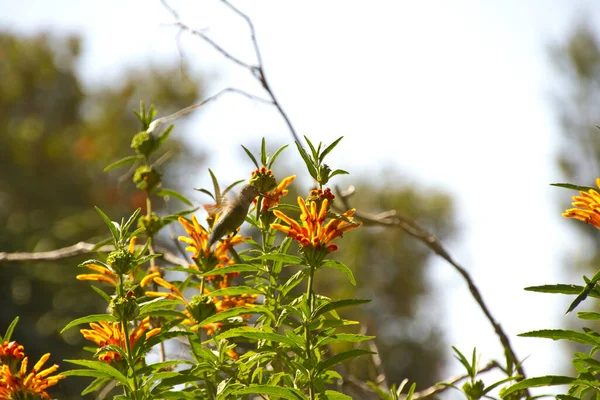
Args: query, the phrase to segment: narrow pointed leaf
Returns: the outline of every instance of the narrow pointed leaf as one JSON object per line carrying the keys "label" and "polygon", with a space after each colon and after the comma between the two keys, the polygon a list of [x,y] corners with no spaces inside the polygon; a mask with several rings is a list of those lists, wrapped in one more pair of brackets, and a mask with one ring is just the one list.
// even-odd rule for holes
{"label": "narrow pointed leaf", "polygon": [[171,124],[158,138],[158,139],[156,143],[156,148],[157,148],[163,144],[169,136],[174,127],[174,124]]}
{"label": "narrow pointed leaf", "polygon": [[20,317],[16,316],[13,320],[9,325],[5,332],[4,337],[0,336],[0,340],[4,341],[5,342],[10,342],[11,337]]}
{"label": "narrow pointed leaf", "polygon": [[313,318],[315,318],[330,311],[340,308],[345,307],[358,305],[368,303],[372,300],[356,299],[345,299],[343,300],[333,301],[325,304],[319,307],[315,310]]}
{"label": "narrow pointed leaf", "polygon": [[83,366],[107,374],[124,385],[128,385],[128,381],[126,377],[119,371],[115,368],[104,362],[89,360],[64,360],[64,361],[77,365]]}
{"label": "narrow pointed leaf", "polygon": [[259,290],[252,287],[246,286],[232,286],[226,288],[214,290],[215,291],[210,292],[210,296],[214,297],[227,295],[228,296],[235,296],[247,294],[251,295],[252,294],[256,294],[260,295],[265,294]]}
{"label": "narrow pointed leaf", "polygon": [[107,172],[113,169],[121,166],[133,164],[137,161],[141,159],[141,156],[137,155],[133,156],[128,156],[121,159],[112,163],[105,167],[103,171]]}
{"label": "narrow pointed leaf", "polygon": [[220,203],[222,198],[222,196],[219,184],[217,179],[215,175],[211,169],[209,168],[208,170],[210,174],[213,185],[215,196],[217,200],[218,203]]}
{"label": "narrow pointed leaf", "polygon": [[359,349],[354,349],[345,352],[339,353],[327,359],[321,361],[317,364],[316,369],[317,374],[329,369],[333,366],[345,361],[346,360],[356,358],[365,355],[376,354],[370,351]]}
{"label": "narrow pointed leaf", "polygon": [[263,136],[261,143],[261,164],[264,166],[268,165],[267,164],[267,159],[266,142],[265,138]]}
{"label": "narrow pointed leaf", "polygon": [[235,396],[246,395],[250,394],[265,395],[288,400],[306,400],[307,398],[302,392],[294,388],[288,388],[276,386],[268,385],[259,385],[253,384],[241,389],[234,390],[231,394]]}
{"label": "narrow pointed leaf", "polygon": [[353,286],[356,286],[356,282],[352,272],[346,265],[338,261],[334,260],[329,260],[325,262],[324,262],[322,266],[324,267],[328,267],[337,269],[344,273]]}
{"label": "narrow pointed leaf", "polygon": [[554,186],[573,190],[582,191],[586,192],[590,190],[594,190],[596,191],[599,189],[593,187],[577,185],[566,183],[554,183],[549,185]]}
{"label": "narrow pointed leaf", "polygon": [[301,146],[298,142],[295,142],[299,152],[306,165],[310,175],[316,180],[317,178],[317,171],[315,166],[308,155],[307,156],[306,152]]}
{"label": "narrow pointed leaf", "polygon": [[320,154],[319,158],[319,162],[322,163],[327,154],[329,154],[337,145],[343,138],[343,136],[342,136],[336,140],[330,145]]}
{"label": "narrow pointed leaf", "polygon": [[296,346],[296,343],[288,337],[272,332],[267,332],[263,329],[248,327],[241,327],[228,330],[223,333],[218,335],[215,339],[218,341],[222,339],[228,339],[234,337],[243,337],[256,340],[267,340],[278,343],[282,343],[286,344],[290,346]]}
{"label": "narrow pointed leaf", "polygon": [[89,315],[84,317],[78,318],[68,323],[60,332],[61,334],[72,327],[83,324],[88,324],[92,322],[115,322],[116,320],[112,315],[106,314],[95,314]]}
{"label": "narrow pointed leaf", "polygon": [[119,241],[120,236],[119,231],[116,224],[112,221],[110,219],[99,207],[95,206],[94,207],[99,214],[110,230],[113,237],[115,244]]}
{"label": "narrow pointed leaf", "polygon": [[517,336],[524,337],[529,337],[546,338],[554,340],[567,340],[580,343],[585,344],[596,346],[600,346],[600,338],[580,332],[571,330],[553,329],[549,329],[545,330],[540,330],[523,333]]}
{"label": "narrow pointed leaf", "polygon": [[[552,284],[550,285],[544,285],[538,286],[526,287],[525,290],[534,292],[547,293],[556,293],[568,295],[578,295],[584,290],[584,286],[569,284]],[[595,298],[600,298],[600,289],[596,287],[587,295]]]}
{"label": "narrow pointed leaf", "polygon": [[237,185],[245,181],[246,180],[242,179],[235,182],[230,185],[223,191],[222,196],[226,196],[228,192],[232,189]]}
{"label": "narrow pointed leaf", "polygon": [[188,199],[184,196],[178,192],[174,190],[165,188],[162,188],[158,190],[157,189],[156,194],[161,197],[171,197],[175,198],[179,200],[185,204],[191,207],[193,207],[193,203]]}
{"label": "narrow pointed leaf", "polygon": [[241,146],[252,161],[258,170],[260,167],[257,161],[250,151],[244,146],[243,145]]}
{"label": "narrow pointed leaf", "polygon": [[267,166],[268,169],[271,169],[272,166],[275,161],[283,150],[288,147],[288,145],[284,145],[278,149],[270,159]]}
{"label": "narrow pointed leaf", "polygon": [[304,137],[308,144],[312,154],[312,160],[314,160],[315,164],[318,160],[318,153],[317,151],[309,139],[305,136]]}
{"label": "narrow pointed leaf", "polygon": [[540,387],[570,384],[576,380],[576,378],[569,377],[563,376],[553,376],[549,375],[545,376],[525,379],[509,387],[503,391],[502,395],[505,399],[509,395],[517,391],[527,389],[534,387]]}

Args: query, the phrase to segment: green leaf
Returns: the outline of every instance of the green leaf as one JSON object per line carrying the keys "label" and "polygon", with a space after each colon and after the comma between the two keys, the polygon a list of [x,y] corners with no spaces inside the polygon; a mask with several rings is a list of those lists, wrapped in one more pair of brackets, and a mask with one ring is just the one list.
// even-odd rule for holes
{"label": "green leaf", "polygon": [[346,360],[359,357],[365,355],[376,354],[370,351],[359,349],[354,349],[340,353],[339,353],[327,359],[321,361],[317,364],[316,369],[316,373],[318,374],[329,369],[333,366],[338,364]]}
{"label": "green leaf", "polygon": [[85,396],[87,394],[92,393],[98,390],[103,386],[111,380],[102,377],[98,377],[84,389],[81,393],[82,396]]}
{"label": "green leaf", "polygon": [[261,162],[263,166],[266,166],[267,164],[267,160],[266,141],[264,137],[263,136],[261,143]]}
{"label": "green leaf", "polygon": [[209,168],[208,170],[210,174],[213,185],[215,196],[216,198],[218,203],[221,203],[222,196],[219,184],[217,179],[215,175],[211,169]]}
{"label": "green leaf", "polygon": [[[70,376],[79,376],[99,378],[113,381],[113,377],[108,373],[96,370],[82,369],[77,369],[75,370],[61,371],[59,375]],[[69,360],[63,360],[68,361]]]}
{"label": "green leaf", "polygon": [[310,175],[316,180],[317,178],[317,171],[315,166],[308,156],[305,151],[298,142],[295,142],[299,152],[306,165]]}
{"label": "green leaf", "polygon": [[540,387],[560,385],[570,384],[577,379],[564,376],[554,376],[549,375],[545,376],[525,379],[505,389],[502,393],[502,397],[505,398],[509,395],[517,391],[526,389],[534,387]]}
{"label": "green leaf", "polygon": [[209,293],[209,295],[214,297],[227,295],[230,296],[235,296],[247,294],[256,294],[261,295],[265,294],[261,291],[252,287],[246,286],[233,286],[225,288],[215,290]]}
{"label": "green leaf", "polygon": [[115,244],[117,244],[120,238],[119,229],[118,231],[117,225],[115,222],[111,221],[109,217],[105,214],[102,211],[99,207],[95,206],[94,207],[106,224],[109,228],[113,237]]}
{"label": "green leaf", "polygon": [[169,299],[157,298],[153,300],[143,304],[140,308],[140,312],[138,318],[143,318],[148,315],[154,311],[161,310],[171,310],[178,305],[181,305],[181,301]]}
{"label": "green leaf", "polygon": [[101,240],[96,243],[91,250],[91,252],[93,252],[97,251],[102,247],[110,244],[113,242],[113,238],[112,237],[108,237],[106,238]]}
{"label": "green leaf", "polygon": [[278,149],[270,159],[268,163],[267,168],[270,169],[277,158],[284,149],[288,147],[288,145],[284,145]]}
{"label": "green leaf", "polygon": [[234,188],[237,185],[245,181],[243,178],[242,180],[240,180],[236,181],[231,184],[223,191],[222,196],[226,196],[228,192]]}
{"label": "green leaf", "polygon": [[344,273],[353,286],[356,286],[356,282],[352,272],[346,265],[338,261],[334,260],[326,260],[322,265],[322,267],[328,267],[337,269]]}
{"label": "green leaf", "polygon": [[331,390],[326,390],[325,393],[325,398],[328,400],[351,400],[353,399],[349,396],[339,392]]}
{"label": "green leaf", "polygon": [[541,330],[528,332],[517,335],[523,337],[529,337],[546,338],[554,340],[567,340],[580,343],[585,344],[596,346],[600,345],[600,338],[580,332],[575,331],[571,330],[566,330],[556,329],[552,330],[548,329],[549,330]]}
{"label": "green leaf", "polygon": [[586,192],[590,190],[595,190],[597,191],[598,189],[593,187],[576,185],[567,183],[554,183],[549,185],[554,186],[573,190],[582,191]]}
{"label": "green leaf", "polygon": [[316,347],[321,347],[329,344],[336,343],[357,343],[376,338],[373,336],[368,336],[357,334],[352,334],[340,333],[338,334],[333,334],[326,337],[319,341],[316,345]]}
{"label": "green leaf", "polygon": [[280,262],[291,265],[299,265],[303,262],[302,258],[295,256],[287,254],[275,253],[265,254],[257,258],[261,260],[267,260]]}
{"label": "green leaf", "polygon": [[[593,290],[596,289],[596,284],[600,279],[600,271],[598,271],[590,281],[586,285],[582,291],[571,304],[567,310],[566,314],[568,314],[572,311],[583,301],[584,301]],[[584,276],[584,279],[588,280]]]}
{"label": "green leaf", "polygon": [[230,394],[239,396],[240,395],[254,394],[272,396],[277,398],[281,398],[291,400],[306,400],[307,398],[302,392],[294,388],[288,388],[276,386],[268,385],[258,385],[254,384],[240,389],[235,390]]}
{"label": "green leaf", "polygon": [[185,204],[191,207],[193,207],[193,203],[184,196],[176,191],[171,189],[163,188],[162,188],[158,190],[157,189],[156,194],[161,197],[171,197],[175,198],[179,200]]}
{"label": "green leaf", "polygon": [[75,319],[67,324],[60,332],[61,334],[72,327],[83,324],[87,324],[93,322],[115,322],[116,320],[112,315],[106,314],[93,314],[95,315],[90,315]]}
{"label": "green leaf", "polygon": [[298,205],[282,203],[278,205],[270,208],[270,210],[288,211],[292,211],[300,213],[301,211],[299,206]]}
{"label": "green leaf", "polygon": [[209,196],[215,201],[217,201],[217,200],[211,192],[203,188],[194,188],[194,190],[199,191],[203,193],[208,195]]}
{"label": "green leaf", "polygon": [[282,294],[285,296],[304,279],[307,275],[309,270],[307,269],[302,269],[297,272],[289,278],[288,279],[281,289]]}
{"label": "green leaf", "polygon": [[169,136],[171,132],[174,127],[174,124],[171,124],[158,138],[156,145],[156,148],[160,147]]}
{"label": "green leaf", "polygon": [[332,178],[333,176],[345,174],[349,174],[350,173],[346,171],[341,169],[335,169],[329,176],[329,178]]}
{"label": "green leaf", "polygon": [[111,299],[109,295],[102,290],[98,288],[95,286],[91,285],[91,288],[97,293],[108,303],[110,303]]}
{"label": "green leaf", "polygon": [[336,140],[330,145],[320,154],[319,159],[319,163],[322,163],[326,155],[330,153],[337,145],[343,138],[343,136],[342,136]]}
{"label": "green leaf", "polygon": [[134,155],[136,156],[128,156],[121,159],[112,163],[106,167],[105,167],[103,171],[107,172],[115,168],[126,165],[133,164],[137,161],[141,159],[142,157],[138,155]]}
{"label": "green leaf", "polygon": [[578,318],[586,320],[600,320],[600,313],[596,312],[578,312]]}
{"label": "green leaf", "polygon": [[241,307],[237,307],[231,308],[221,312],[219,312],[205,319],[198,324],[200,326],[206,325],[211,323],[220,322],[229,318],[234,317],[241,315],[257,313],[263,313],[265,312],[264,308],[258,306],[256,307],[251,307],[243,306]]}
{"label": "green leaf", "polygon": [[128,381],[126,377],[119,371],[113,367],[108,364],[104,362],[89,360],[63,360],[73,364],[78,365],[92,369],[106,374],[124,385],[128,386]]}
{"label": "green leaf", "polygon": [[[200,276],[204,276],[223,275],[232,273],[237,272],[257,272],[262,271],[261,267],[255,265],[245,264],[237,264],[222,268],[217,268],[207,272],[200,274]],[[193,273],[193,270],[188,272]]]}
{"label": "green leaf", "polygon": [[315,148],[311,142],[308,138],[308,137],[304,135],[304,137],[308,144],[312,154],[312,161],[313,159],[314,163],[317,163],[318,159],[318,152]]}
{"label": "green leaf", "polygon": [[346,299],[342,300],[334,301],[320,305],[314,312],[313,319],[319,316],[328,312],[340,308],[368,303],[372,300],[356,299]]}
{"label": "green leaf", "polygon": [[246,147],[242,145],[243,146],[241,146],[252,161],[258,170],[260,167],[254,156],[252,154]]}
{"label": "green leaf", "polygon": [[286,344],[290,346],[296,346],[295,342],[287,337],[273,332],[267,332],[262,328],[242,327],[231,329],[216,336],[215,340],[228,339],[234,337],[244,337],[249,339],[260,340],[267,340],[278,343],[282,343]]}
{"label": "green leaf", "polygon": [[16,326],[19,320],[19,318],[17,315],[9,325],[3,337],[0,334],[0,341],[6,342],[10,342],[11,337]]}
{"label": "green leaf", "polygon": [[[538,286],[526,287],[525,290],[534,292],[549,293],[553,294],[556,293],[570,295],[575,295],[579,294],[583,291],[584,287],[582,286],[570,284],[555,284],[551,285],[544,285]],[[596,287],[595,289],[591,291],[588,295],[591,297],[600,298],[600,289]]]}
{"label": "green leaf", "polygon": [[137,208],[134,212],[128,219],[123,226],[122,230],[124,231],[122,232],[127,232],[131,226],[135,221],[139,215],[141,211],[141,208]]}

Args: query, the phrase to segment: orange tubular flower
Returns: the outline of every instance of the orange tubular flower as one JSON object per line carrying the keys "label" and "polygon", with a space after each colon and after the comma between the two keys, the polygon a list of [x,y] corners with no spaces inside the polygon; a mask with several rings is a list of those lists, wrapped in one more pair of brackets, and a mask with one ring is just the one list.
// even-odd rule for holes
{"label": "orange tubular flower", "polygon": [[117,280],[117,275],[111,270],[99,265],[93,264],[89,264],[85,266],[92,270],[98,272],[94,274],[81,274],[76,276],[76,280],[86,280],[106,282],[111,284],[116,287],[118,285]]}
{"label": "orange tubular flower", "polygon": [[[43,366],[50,357],[50,352],[43,355],[30,372],[27,372],[28,362],[28,357],[23,358],[22,347],[14,342],[9,343],[4,343],[2,347],[6,350],[6,345],[14,344],[12,347],[12,354],[22,360],[19,368],[17,370],[15,362],[3,363],[0,367],[0,400],[37,398],[52,399],[45,391],[50,386],[56,385],[58,381],[66,377],[62,375],[48,376],[57,371],[58,367],[56,364],[48,368],[41,370]],[[9,357],[10,351],[4,353],[4,357]],[[11,364],[15,365],[11,369]],[[15,352],[18,348],[21,349]]]}
{"label": "orange tubular flower", "polygon": [[[307,207],[302,197],[298,197],[298,201],[301,211],[301,217],[302,225],[278,210],[274,210],[274,214],[289,226],[278,224],[271,224],[272,228],[282,231],[300,243],[303,248],[313,248],[316,250],[324,250],[331,252],[338,250],[338,246],[330,243],[336,238],[340,236],[345,232],[358,227],[362,224],[348,222],[342,219],[331,219],[324,225],[326,217],[329,199],[325,198],[322,203],[320,210],[317,210],[317,204],[313,201],[310,202],[310,211]],[[356,210],[352,209],[341,215],[351,221],[355,211]]]}
{"label": "orange tubular flower", "polygon": [[[115,345],[126,351],[125,335],[119,322],[106,322],[102,321],[98,323],[90,323],[91,329],[81,329],[80,331],[85,338],[97,344],[99,348],[103,347],[110,344]],[[146,332],[150,326],[150,317],[146,317],[142,321],[129,335],[129,342],[132,349],[145,332],[146,334],[146,340],[157,334],[160,328],[153,329],[147,333]],[[121,358],[120,354],[116,352],[108,351],[99,356],[99,360],[109,363],[113,361],[119,361]]]}
{"label": "orange tubular flower", "polygon": [[279,204],[281,198],[289,192],[286,188],[294,180],[296,176],[292,175],[283,179],[277,186],[276,188],[266,194],[262,201],[262,207],[261,211],[264,212],[275,206]]}
{"label": "orange tubular flower", "polygon": [[[595,189],[590,189],[588,192],[580,191],[580,196],[573,196],[573,201],[572,205],[577,208],[567,209],[562,215],[563,217],[576,219],[593,225],[598,229],[600,229],[600,195]],[[600,178],[596,178],[596,185],[600,188]]]}

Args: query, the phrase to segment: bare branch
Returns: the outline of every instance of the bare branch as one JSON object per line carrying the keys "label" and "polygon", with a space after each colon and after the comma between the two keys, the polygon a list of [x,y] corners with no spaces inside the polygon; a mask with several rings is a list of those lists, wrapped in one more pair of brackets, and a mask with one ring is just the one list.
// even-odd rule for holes
{"label": "bare branch", "polygon": [[225,93],[236,93],[247,97],[253,100],[272,105],[274,105],[273,101],[259,97],[239,89],[229,87],[220,91],[216,94],[207,98],[199,103],[189,106],[167,116],[153,120],[147,130],[148,133],[157,133],[167,124],[196,110],[208,103],[217,99]]}
{"label": "bare branch", "polygon": [[[0,263],[5,262],[17,262],[40,261],[53,261],[73,257],[84,254],[99,252],[108,252],[114,250],[114,246],[108,245],[95,249],[96,245],[92,243],[80,242],[70,246],[50,251],[42,252],[18,252],[12,253],[4,252],[0,252]],[[189,265],[188,261],[177,256],[165,248],[157,249],[163,259],[167,262],[176,265]]]}
{"label": "bare branch", "polygon": [[[400,228],[410,235],[422,242],[434,252],[441,257],[456,269],[466,282],[473,297],[481,309],[492,326],[502,345],[505,351],[514,363],[519,374],[524,379],[526,375],[521,363],[511,345],[508,337],[500,325],[492,315],[489,309],[485,303],[479,290],[468,272],[455,261],[444,248],[440,241],[410,218],[398,215],[395,211],[389,211],[375,215],[356,211],[354,216],[367,225],[376,225]],[[337,187],[336,190],[339,198],[346,209],[352,208],[349,204],[348,199],[355,191],[354,187],[351,187],[342,193]]]}
{"label": "bare branch", "polygon": [[289,118],[276,98],[267,80],[261,54],[256,37],[256,33],[254,25],[248,15],[242,12],[226,0],[220,0],[236,14],[244,19],[248,25],[257,61],[257,65],[251,65],[234,56],[203,32],[192,28],[180,21],[179,14],[168,4],[166,0],[160,0],[166,9],[172,14],[176,21],[174,23],[180,30],[188,32],[202,39],[226,58],[238,65],[249,70],[254,77],[259,81],[271,99],[270,103],[274,105],[284,120],[293,137],[296,142],[301,143],[299,138]]}

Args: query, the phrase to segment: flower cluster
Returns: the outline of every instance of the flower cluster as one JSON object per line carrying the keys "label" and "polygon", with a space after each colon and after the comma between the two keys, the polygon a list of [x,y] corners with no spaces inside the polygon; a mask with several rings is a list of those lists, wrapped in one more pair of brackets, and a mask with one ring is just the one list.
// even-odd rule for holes
{"label": "flower cluster", "polygon": [[[80,331],[85,338],[97,344],[99,348],[109,345],[114,345],[120,348],[125,352],[127,348],[125,340],[126,336],[123,330],[120,322],[108,322],[102,321],[98,323],[90,323],[91,329],[81,329]],[[141,322],[129,335],[129,343],[132,349],[140,338],[145,334],[145,340],[161,332],[161,328],[155,328],[146,332],[150,326],[150,317],[146,317]],[[119,353],[112,351],[107,351],[98,356],[98,360],[108,363],[115,361],[119,361],[122,357]]]}
{"label": "flower cluster", "polygon": [[301,212],[300,220],[301,224],[288,216],[282,212],[275,210],[274,214],[284,222],[288,224],[288,226],[280,224],[272,224],[271,227],[283,232],[300,243],[303,248],[313,247],[317,250],[324,250],[331,252],[338,250],[338,245],[330,243],[335,239],[340,236],[345,232],[358,227],[362,224],[351,221],[355,211],[356,210],[352,209],[347,211],[339,218],[330,219],[325,225],[329,203],[329,198],[324,198],[319,210],[315,201],[310,201],[308,208],[302,197],[298,197],[298,202]]}
{"label": "flower cluster", "polygon": [[28,357],[25,356],[23,346],[13,341],[11,342],[4,342],[0,347],[0,400],[37,398],[41,398],[50,400],[50,396],[46,393],[46,389],[57,384],[60,380],[66,377],[62,375],[49,376],[58,370],[58,365],[54,365],[43,370],[41,369],[50,357],[50,353],[44,354],[28,373]]}
{"label": "flower cluster", "polygon": [[[600,229],[600,195],[595,189],[589,189],[588,192],[580,191],[580,196],[573,196],[573,201],[572,205],[577,208],[567,209],[562,215],[567,218],[573,218],[585,222],[594,226],[598,229]],[[596,178],[596,184],[600,189],[600,178]]]}

